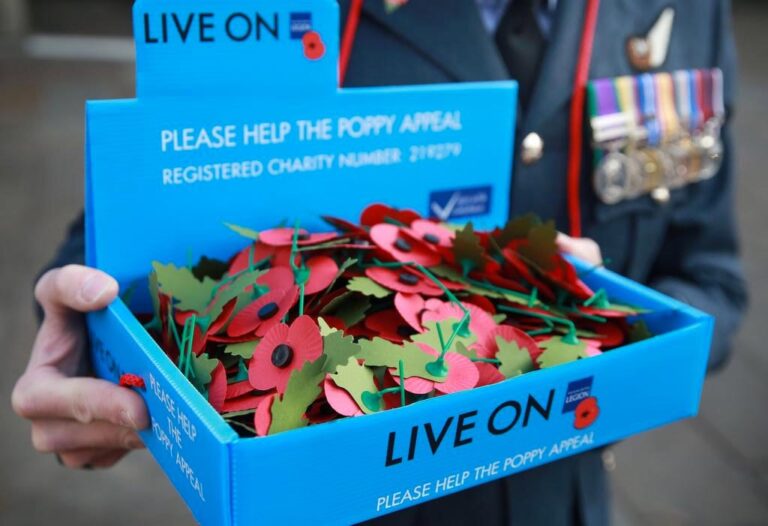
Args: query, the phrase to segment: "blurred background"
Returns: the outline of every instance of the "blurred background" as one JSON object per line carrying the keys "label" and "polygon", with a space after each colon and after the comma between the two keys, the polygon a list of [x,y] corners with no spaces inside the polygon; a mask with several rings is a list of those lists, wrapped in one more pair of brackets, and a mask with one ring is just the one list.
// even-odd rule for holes
{"label": "blurred background", "polygon": [[[28,425],[14,416],[10,409],[10,391],[25,365],[36,327],[32,306],[32,284],[36,271],[48,260],[68,223],[82,207],[83,155],[83,104],[86,99],[132,97],[134,90],[133,51],[130,39],[130,0],[0,0],[0,263],[0,335],[7,336],[0,357],[0,525],[73,524],[192,524],[192,516],[147,452],[136,453],[108,472],[74,472],[59,467],[52,456],[37,455],[30,446]],[[768,1],[734,1],[735,30],[740,52],[741,86],[735,130],[740,177],[737,210],[741,224],[745,261],[752,287],[752,308],[736,343],[730,365],[708,380],[699,417],[628,439],[606,453],[605,464],[612,471],[615,525],[768,525],[768,354],[761,325],[768,308],[768,205],[765,139],[768,133]]]}

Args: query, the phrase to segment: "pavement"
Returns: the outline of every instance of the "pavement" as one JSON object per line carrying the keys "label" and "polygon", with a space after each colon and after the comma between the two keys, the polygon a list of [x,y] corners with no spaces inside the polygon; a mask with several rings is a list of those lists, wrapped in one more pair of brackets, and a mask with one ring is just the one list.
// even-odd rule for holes
{"label": "pavement", "polygon": [[[133,65],[127,62],[85,62],[26,58],[15,50],[0,48],[0,248],[0,333],[8,338],[1,355],[6,358],[0,375],[0,524],[18,525],[133,524],[192,524],[192,516],[147,452],[134,453],[112,471],[80,472],[60,468],[51,455],[37,455],[30,446],[28,425],[12,415],[9,402],[12,386],[25,365],[36,327],[31,297],[33,278],[64,235],[65,225],[82,207],[83,133],[83,100],[133,96]],[[762,330],[768,306],[768,236],[764,236],[768,215],[768,185],[765,181],[765,138],[768,131],[768,66],[764,63],[768,52],[768,5],[757,2],[736,6],[735,25],[741,58],[741,88],[735,131],[740,176],[737,209],[742,232],[744,259],[751,285],[752,307],[734,346],[732,360],[724,370],[707,379],[699,417],[638,435],[610,449],[604,460],[612,475],[614,524],[618,525],[768,525],[768,355]]]}

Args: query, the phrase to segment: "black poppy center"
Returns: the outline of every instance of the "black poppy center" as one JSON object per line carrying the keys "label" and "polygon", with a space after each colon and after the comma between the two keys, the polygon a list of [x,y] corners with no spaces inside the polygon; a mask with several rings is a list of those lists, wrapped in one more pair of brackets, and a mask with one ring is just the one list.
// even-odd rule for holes
{"label": "black poppy center", "polygon": [[291,362],[293,358],[294,353],[293,348],[286,344],[281,344],[276,346],[272,352],[271,361],[274,366],[278,368],[284,368],[288,366]]}
{"label": "black poppy center", "polygon": [[275,316],[278,312],[279,308],[278,304],[274,302],[270,302],[260,308],[257,315],[260,320],[266,320],[271,318]]}
{"label": "black poppy center", "polygon": [[404,239],[400,237],[394,242],[394,247],[400,251],[405,252],[410,252],[412,251],[412,247],[410,243]]}
{"label": "black poppy center", "polygon": [[[310,234],[305,232],[303,233],[299,233],[297,236],[297,240],[300,241],[305,241],[310,239]],[[314,45],[310,43],[310,47],[314,47]]]}
{"label": "black poppy center", "polygon": [[409,326],[405,325],[401,325],[397,327],[396,331],[398,335],[404,338],[406,338],[410,336],[412,332],[411,328]]}
{"label": "black poppy center", "polygon": [[399,282],[406,285],[413,286],[417,285],[419,281],[418,276],[408,273],[404,272],[399,274],[398,279]]}
{"label": "black poppy center", "polygon": [[435,245],[439,244],[440,240],[440,239],[437,235],[430,233],[426,233],[423,237],[424,241],[425,241],[430,244]]}

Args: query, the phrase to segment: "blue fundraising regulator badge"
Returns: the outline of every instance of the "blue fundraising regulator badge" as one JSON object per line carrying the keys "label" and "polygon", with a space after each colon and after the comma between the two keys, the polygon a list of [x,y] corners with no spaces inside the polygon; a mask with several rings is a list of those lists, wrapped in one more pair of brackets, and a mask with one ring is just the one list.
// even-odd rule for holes
{"label": "blue fundraising regulator badge", "polygon": [[429,217],[444,221],[488,214],[491,208],[491,200],[492,186],[481,186],[468,188],[445,190],[432,192],[429,197]]}
{"label": "blue fundraising regulator badge", "polygon": [[306,33],[312,30],[312,13],[308,12],[292,12],[290,15],[290,35],[292,40],[301,39],[304,35]]}

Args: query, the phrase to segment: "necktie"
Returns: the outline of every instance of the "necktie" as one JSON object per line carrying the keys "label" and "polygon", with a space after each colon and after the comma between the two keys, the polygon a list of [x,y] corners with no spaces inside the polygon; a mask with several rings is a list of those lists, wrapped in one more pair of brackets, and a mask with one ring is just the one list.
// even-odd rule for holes
{"label": "necktie", "polygon": [[522,110],[527,109],[533,87],[537,77],[540,63],[545,49],[546,40],[536,18],[536,11],[539,7],[539,0],[510,0],[496,30],[495,39],[498,49],[511,77],[519,82],[519,97]]}

